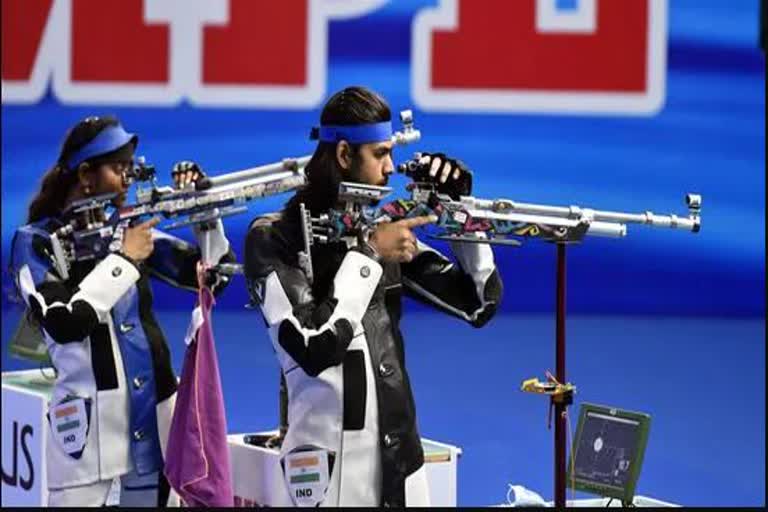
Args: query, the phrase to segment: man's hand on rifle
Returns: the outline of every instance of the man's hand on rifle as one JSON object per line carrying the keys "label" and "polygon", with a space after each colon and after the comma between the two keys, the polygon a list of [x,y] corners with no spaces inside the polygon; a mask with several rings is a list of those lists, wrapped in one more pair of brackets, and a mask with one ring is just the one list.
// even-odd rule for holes
{"label": "man's hand on rifle", "polygon": [[183,189],[187,184],[196,182],[206,176],[200,165],[192,161],[181,161],[175,164],[171,173],[176,188]]}
{"label": "man's hand on rifle", "polygon": [[452,199],[457,200],[462,196],[471,195],[472,187],[472,172],[464,163],[459,160],[451,158],[442,153],[422,153],[419,163],[421,167],[411,176],[416,181],[435,183],[438,193],[449,195]]}
{"label": "man's hand on rifle", "polygon": [[436,222],[438,217],[432,216],[420,216],[389,223],[379,223],[369,238],[369,244],[376,251],[383,261],[396,263],[410,262],[418,252],[416,236],[412,233],[412,228]]}

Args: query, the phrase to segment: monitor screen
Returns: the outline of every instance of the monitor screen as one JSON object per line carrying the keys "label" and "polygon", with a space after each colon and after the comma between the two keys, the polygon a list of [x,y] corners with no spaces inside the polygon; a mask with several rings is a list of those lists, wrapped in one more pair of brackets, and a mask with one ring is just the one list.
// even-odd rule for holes
{"label": "monitor screen", "polygon": [[21,316],[13,337],[9,344],[9,352],[18,358],[45,363],[50,363],[46,345],[39,327],[30,321],[30,316],[26,310]]}
{"label": "monitor screen", "polygon": [[632,501],[644,454],[650,421],[650,415],[620,409],[584,403],[581,407],[578,426],[571,450],[571,459],[568,466],[568,486],[576,489],[619,499],[627,503]]}

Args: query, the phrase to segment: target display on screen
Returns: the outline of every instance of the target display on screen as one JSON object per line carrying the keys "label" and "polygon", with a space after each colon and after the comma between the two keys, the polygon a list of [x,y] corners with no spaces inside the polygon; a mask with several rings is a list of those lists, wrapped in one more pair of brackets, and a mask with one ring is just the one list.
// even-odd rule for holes
{"label": "target display on screen", "polygon": [[618,498],[627,503],[632,501],[636,484],[640,471],[647,439],[650,421],[650,415],[585,403],[581,405],[578,427],[571,451],[571,459],[569,464],[567,486],[604,496]]}

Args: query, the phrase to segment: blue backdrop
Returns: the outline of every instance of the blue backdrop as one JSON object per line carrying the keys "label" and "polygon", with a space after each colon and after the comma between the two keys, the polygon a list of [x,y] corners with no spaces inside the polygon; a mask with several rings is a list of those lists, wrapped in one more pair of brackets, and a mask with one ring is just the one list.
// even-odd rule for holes
{"label": "blue backdrop", "polygon": [[[736,501],[743,504],[764,504],[764,463],[765,157],[765,59],[758,46],[759,1],[670,0],[666,102],[658,115],[647,117],[426,113],[414,108],[415,120],[423,135],[420,144],[395,151],[398,160],[417,150],[441,150],[464,160],[475,172],[475,196],[636,212],[685,213],[684,193],[703,194],[702,231],[698,234],[630,225],[626,239],[591,239],[569,250],[568,309],[579,317],[583,346],[573,351],[589,352],[592,363],[575,363],[574,374],[595,381],[589,400],[615,399],[618,405],[674,416],[673,425],[652,431],[650,443],[665,441],[648,473],[658,497],[702,504],[733,503],[731,491],[716,488],[729,471],[748,471]],[[66,128],[89,114],[115,113],[129,130],[140,134],[140,151],[165,174],[177,160],[194,159],[214,174],[310,153],[314,147],[306,137],[320,110],[290,110],[159,107],[63,106],[50,94],[35,106],[2,106],[2,256],[5,269],[12,232],[24,220],[26,208],[43,171],[53,163]],[[474,473],[460,476],[460,504],[484,504],[502,501],[512,470],[491,481],[483,478],[483,470],[524,464],[511,454],[500,459],[493,455],[541,435],[544,405],[528,398],[506,400],[521,380],[553,364],[551,352],[536,363],[528,342],[549,348],[553,332],[545,314],[554,310],[554,247],[533,241],[520,248],[495,251],[506,289],[501,317],[490,331],[456,330],[455,323],[421,310],[404,325],[406,337],[441,336],[440,351],[462,358],[458,346],[488,346],[488,353],[467,360],[467,375],[487,386],[507,389],[475,404],[458,389],[450,397],[478,417],[486,406],[503,419],[510,407],[535,410],[534,421],[511,424],[500,418],[501,435],[476,449],[484,458],[466,461]],[[412,106],[409,87],[411,21],[415,11],[435,1],[392,2],[364,17],[329,23],[327,93],[351,84],[363,84],[383,93],[395,111]],[[693,434],[684,425],[682,402],[698,417],[736,406],[716,387],[720,379],[741,379],[745,371],[754,385],[740,394],[738,423],[745,431],[737,461],[715,449],[709,455],[731,462],[694,478],[696,470],[683,464],[679,480],[665,483],[667,445],[692,442],[709,443],[720,434],[715,427]],[[440,393],[427,376],[434,367],[414,380],[423,428],[470,446],[484,429],[466,424],[450,428],[467,420],[428,403]],[[166,312],[168,337],[181,332],[193,298],[158,282],[155,288],[157,309]],[[248,299],[240,279],[220,299],[216,311],[253,328],[253,336],[268,360],[267,342],[259,321],[243,320],[242,306]],[[673,400],[665,386],[651,377],[669,366],[669,378],[714,392],[722,401],[691,403],[688,394]],[[226,220],[227,231],[239,256],[247,224],[254,214],[279,209],[287,195],[252,205],[251,213]],[[530,477],[521,470],[513,476],[549,494],[549,435],[539,441],[545,469]],[[435,357],[435,345],[412,344],[411,371]],[[489,355],[499,350],[501,381],[483,382]],[[220,343],[220,351],[258,350],[244,340]],[[236,354],[223,355],[222,370],[234,384]],[[229,419],[241,429],[271,427],[236,416]],[[650,387],[639,392],[627,381],[632,371]],[[272,408],[274,374],[267,375],[264,396]],[[14,307],[3,296],[3,319],[15,318]],[[498,339],[517,336],[514,352]],[[275,417],[271,409],[258,418],[267,423]],[[528,358],[529,364],[515,370],[514,361]],[[176,343],[174,356],[178,366],[182,349]],[[713,487],[704,489],[694,483],[703,479]],[[435,331],[424,332],[425,325],[439,325]],[[3,356],[4,368],[17,367]],[[247,398],[233,395],[228,405]],[[734,365],[717,365],[731,356]],[[516,313],[531,313],[518,323]],[[693,447],[680,455],[695,457]],[[447,366],[457,361],[443,355]],[[4,273],[4,291],[11,285]],[[3,327],[4,344],[10,328]]]}

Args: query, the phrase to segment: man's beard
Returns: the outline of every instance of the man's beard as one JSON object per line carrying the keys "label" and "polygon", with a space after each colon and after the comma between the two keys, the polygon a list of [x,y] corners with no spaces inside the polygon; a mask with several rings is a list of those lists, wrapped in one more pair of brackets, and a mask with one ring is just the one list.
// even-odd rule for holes
{"label": "man's beard", "polygon": [[[360,159],[353,157],[348,173],[348,175],[345,181],[349,181],[357,183],[370,184],[362,179],[361,164]],[[384,175],[377,183],[373,183],[372,185],[379,186],[387,186],[388,182],[388,176]]]}

